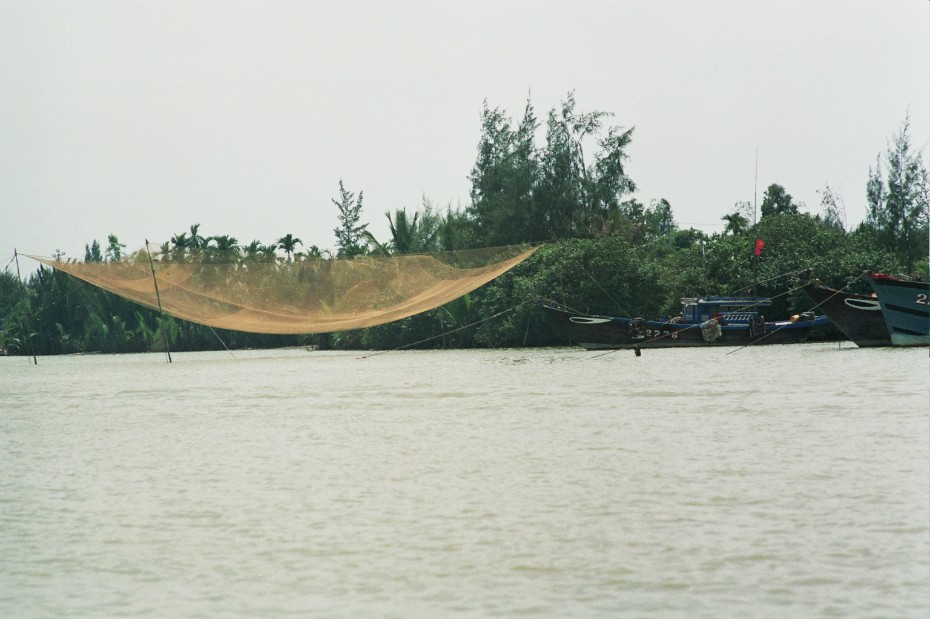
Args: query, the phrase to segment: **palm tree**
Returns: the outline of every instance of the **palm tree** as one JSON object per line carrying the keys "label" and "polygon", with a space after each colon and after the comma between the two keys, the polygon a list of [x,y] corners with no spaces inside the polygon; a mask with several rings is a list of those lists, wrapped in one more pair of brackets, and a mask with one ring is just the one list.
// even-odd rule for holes
{"label": "palm tree", "polygon": [[277,247],[285,251],[289,262],[298,244],[302,244],[302,241],[298,238],[292,236],[293,235],[289,233],[277,241]]}
{"label": "palm tree", "polygon": [[405,209],[396,209],[393,221],[390,212],[385,213],[389,222],[389,226],[395,248],[398,254],[405,254],[415,250],[418,222],[419,213],[414,213],[412,220],[408,219]]}
{"label": "palm tree", "polygon": [[173,235],[170,242],[174,245],[174,248],[180,250],[188,248],[190,243],[186,233]]}
{"label": "palm tree", "polygon": [[372,255],[388,256],[394,253],[393,248],[393,243],[389,241],[382,244],[370,231],[366,230],[362,232],[362,239],[365,240],[369,248],[369,253]]}
{"label": "palm tree", "polygon": [[311,245],[304,254],[308,258],[317,259],[328,258],[332,257],[330,250],[321,250],[317,245]]}
{"label": "palm tree", "polygon": [[264,245],[258,240],[254,240],[241,248],[247,260],[265,262],[270,262],[274,260],[277,245]]}
{"label": "palm tree", "polygon": [[198,234],[200,224],[198,223],[190,226],[190,231],[189,248],[195,250],[203,248],[207,245],[208,239]]}
{"label": "palm tree", "polygon": [[424,196],[422,212],[415,212],[412,219],[407,216],[406,209],[396,209],[392,220],[390,211],[386,213],[393,241],[393,246],[396,253],[402,254],[434,251],[436,248],[440,225],[440,218],[435,214],[431,203]]}
{"label": "palm tree", "polygon": [[170,242],[175,246],[172,253],[174,259],[178,260],[183,259],[183,256],[190,246],[190,241],[186,233],[173,235]]}
{"label": "palm tree", "polygon": [[275,262],[276,257],[277,244],[270,244],[268,245],[261,245],[259,248],[259,255],[262,257],[263,261],[270,262]]}
{"label": "palm tree", "polygon": [[206,261],[211,262],[238,262],[239,255],[238,252],[238,242],[236,238],[228,235],[215,236],[207,237],[202,248],[206,255]]}
{"label": "palm tree", "polygon": [[212,236],[207,239],[206,244],[209,244],[210,241],[215,242],[214,249],[221,251],[234,251],[239,249],[238,240],[234,237],[227,235],[223,235],[219,236]]}
{"label": "palm tree", "polygon": [[723,231],[723,235],[730,233],[735,236],[745,234],[748,229],[748,220],[740,212],[735,212],[724,216],[721,219],[727,222]]}
{"label": "palm tree", "polygon": [[258,256],[258,254],[262,252],[263,247],[262,243],[258,240],[254,240],[247,245],[246,245],[241,248],[246,258],[254,258]]}

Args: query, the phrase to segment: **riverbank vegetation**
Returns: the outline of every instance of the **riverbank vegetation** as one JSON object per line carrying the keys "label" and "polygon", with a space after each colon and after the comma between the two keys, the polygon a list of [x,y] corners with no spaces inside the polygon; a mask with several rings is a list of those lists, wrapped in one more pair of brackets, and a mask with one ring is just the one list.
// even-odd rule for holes
{"label": "riverbank vegetation", "polygon": [[[748,294],[754,284],[759,295],[776,298],[770,319],[809,309],[811,303],[797,288],[795,273],[808,268],[829,286],[867,292],[867,270],[904,274],[927,271],[928,225],[928,171],[919,153],[911,146],[907,119],[863,180],[868,216],[856,226],[848,226],[843,202],[829,185],[820,190],[821,204],[809,208],[794,201],[785,187],[772,183],[764,193],[757,224],[747,202],[721,207],[723,231],[711,234],[677,225],[671,203],[661,198],[645,205],[632,197],[636,185],[626,172],[627,150],[635,131],[608,123],[608,112],[579,112],[571,94],[540,123],[530,101],[516,125],[501,109],[484,106],[475,164],[470,174],[472,199],[465,209],[439,209],[426,198],[418,208],[387,211],[391,238],[375,239],[362,219],[363,193],[349,191],[340,179],[334,204],[339,214],[335,253],[304,245],[293,232],[267,244],[257,240],[244,244],[228,234],[204,236],[198,223],[162,244],[162,252],[207,257],[233,252],[239,257],[272,261],[347,259],[366,254],[407,254],[523,243],[545,243],[532,258],[480,289],[445,306],[400,321],[358,331],[308,336],[270,336],[218,330],[164,316],[44,266],[23,282],[8,267],[0,275],[0,348],[11,354],[60,354],[65,353],[211,350],[302,345],[324,348],[474,347],[563,345],[560,335],[549,330],[534,302],[540,295],[588,312],[649,317],[677,314],[681,297],[699,294]],[[86,245],[86,262],[119,261],[126,247],[111,233],[104,248],[95,240]],[[754,255],[758,239],[765,243],[760,256]]]}

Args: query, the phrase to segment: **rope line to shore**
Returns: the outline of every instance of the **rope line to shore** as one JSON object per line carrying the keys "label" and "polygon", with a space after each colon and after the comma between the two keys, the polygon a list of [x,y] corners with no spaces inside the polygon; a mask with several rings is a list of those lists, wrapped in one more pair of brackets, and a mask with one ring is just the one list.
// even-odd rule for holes
{"label": "rope line to shore", "polygon": [[[666,334],[650,339],[649,342],[654,342],[668,338],[676,337],[681,333],[692,329],[701,327],[704,323],[695,323]],[[627,345],[606,351],[587,358],[594,359],[621,351],[636,350],[639,344]],[[804,287],[803,285],[788,290],[777,295],[766,298],[772,299],[776,299],[789,294]],[[750,304],[737,309],[736,312],[742,312],[757,306],[757,304]],[[763,339],[772,333],[779,331],[785,327],[780,328],[758,339]],[[578,312],[566,306],[562,306],[573,311]],[[777,277],[783,277],[783,275]]]}
{"label": "rope line to shore", "polygon": [[[819,303],[816,304],[807,311],[812,312],[825,303],[837,295],[843,292],[847,288],[853,284],[865,275],[865,271],[851,280],[844,286]],[[778,328],[758,339],[734,350],[727,352],[726,356],[740,351],[756,344],[767,337],[776,333],[786,327],[787,325]],[[802,285],[787,292],[792,292],[804,287],[803,283]]]}
{"label": "rope line to shore", "polygon": [[[681,333],[696,328],[700,328],[704,323],[694,323],[663,335],[649,339],[650,343],[670,338],[676,337]],[[730,351],[725,354],[729,355],[754,345],[788,327],[788,323],[767,333],[750,343]],[[595,359],[618,352],[624,351],[635,350],[640,347],[639,344],[628,344],[593,355],[585,359]],[[810,307],[806,312],[812,312],[824,304],[830,299],[844,291],[865,275],[865,271],[848,282],[848,283],[825,300]],[[789,295],[804,288],[804,284],[802,284],[767,298],[773,300]],[[548,298],[540,297],[557,306],[579,314],[588,314]],[[761,281],[763,283],[791,275],[797,275],[799,271],[792,271]],[[734,311],[741,312],[757,306],[756,304],[748,304]]]}
{"label": "rope line to shore", "polygon": [[399,351],[408,348],[436,339],[440,338],[477,325],[496,318],[513,311],[522,306],[534,300],[535,298],[524,300],[516,305],[479,320],[436,335],[432,336],[388,350],[378,351],[371,354],[358,357],[357,359],[362,360],[383,354]]}

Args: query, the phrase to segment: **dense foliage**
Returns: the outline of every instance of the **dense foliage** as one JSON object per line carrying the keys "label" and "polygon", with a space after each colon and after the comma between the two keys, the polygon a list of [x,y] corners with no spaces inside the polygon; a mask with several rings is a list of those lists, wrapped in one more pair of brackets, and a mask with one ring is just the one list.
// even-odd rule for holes
{"label": "dense foliage", "polygon": [[[561,106],[548,114],[544,147],[537,147],[538,120],[529,101],[516,128],[501,109],[483,108],[476,162],[471,172],[471,203],[466,209],[439,211],[425,197],[419,211],[387,211],[391,238],[379,242],[361,221],[362,191],[356,195],[339,182],[337,244],[339,256],[416,253],[529,242],[546,242],[533,257],[486,286],[447,305],[404,320],[364,330],[315,336],[270,336],[215,330],[158,314],[44,266],[23,283],[8,269],[0,274],[0,348],[12,354],[182,350],[309,345],[325,348],[480,347],[559,345],[565,340],[549,329],[535,303],[539,297],[552,298],[574,309],[597,313],[651,317],[677,314],[681,297],[699,294],[746,294],[754,285],[758,294],[775,299],[771,319],[808,309],[812,304],[799,290],[795,274],[806,268],[830,286],[868,292],[867,270],[904,274],[927,270],[928,224],[928,174],[921,157],[911,149],[907,120],[864,183],[869,210],[867,219],[854,230],[846,231],[843,203],[829,186],[823,188],[820,213],[808,214],[780,184],[770,184],[763,197],[761,219],[754,226],[748,203],[736,203],[733,212],[723,215],[723,232],[711,235],[677,227],[669,201],[657,199],[648,207],[628,197],[635,187],[624,168],[633,130],[604,126],[605,112],[578,112],[571,92]],[[162,245],[164,254],[179,256],[196,252],[204,261],[229,250],[248,260],[287,261],[303,257],[333,258],[313,245],[300,252],[301,240],[289,232],[268,246],[256,240],[245,246],[229,235],[203,237],[197,223]],[[120,260],[124,246],[110,233],[105,249],[95,240],[86,246],[85,262]],[[753,257],[757,238],[766,242],[761,256]]]}
{"label": "dense foliage", "polygon": [[912,152],[909,134],[909,120],[906,119],[901,130],[893,139],[887,150],[884,175],[880,155],[874,170],[870,168],[867,193],[869,211],[866,225],[878,238],[881,243],[891,248],[905,263],[908,270],[912,269],[919,258],[926,255],[928,244],[927,226],[928,206],[928,172],[919,154]]}

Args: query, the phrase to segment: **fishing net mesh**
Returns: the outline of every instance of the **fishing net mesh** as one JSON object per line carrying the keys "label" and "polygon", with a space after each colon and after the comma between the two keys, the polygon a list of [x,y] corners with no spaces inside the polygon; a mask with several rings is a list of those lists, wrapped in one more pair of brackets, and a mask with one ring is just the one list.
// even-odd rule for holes
{"label": "fishing net mesh", "polygon": [[236,252],[222,252],[208,249],[192,252],[164,251],[151,245],[116,261],[96,263],[66,262],[44,257],[30,256],[40,262],[137,303],[188,321],[218,328],[265,334],[304,334],[334,332],[368,327],[397,320],[441,306],[487,283],[528,258],[537,249],[518,246],[479,249],[429,254],[389,256],[367,256],[350,259],[297,258],[284,260],[273,256],[244,257]]}

